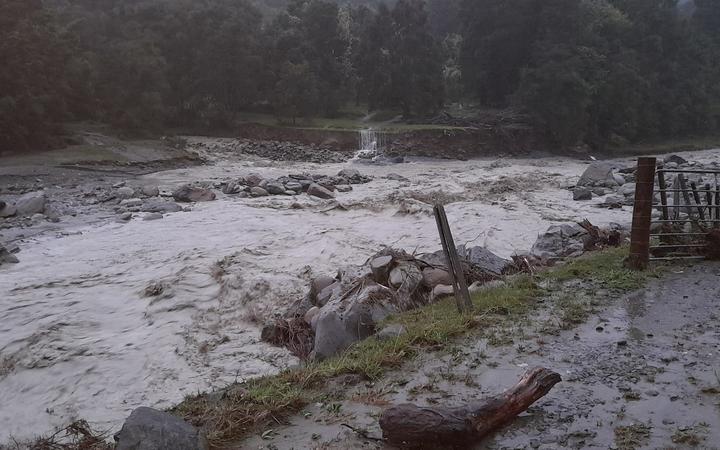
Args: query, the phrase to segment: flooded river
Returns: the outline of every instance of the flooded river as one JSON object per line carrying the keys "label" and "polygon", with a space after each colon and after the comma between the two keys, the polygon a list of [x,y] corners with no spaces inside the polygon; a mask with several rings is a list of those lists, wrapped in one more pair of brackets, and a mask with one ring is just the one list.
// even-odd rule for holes
{"label": "flooded river", "polygon": [[[299,362],[287,352],[259,342],[259,324],[304,295],[308,280],[315,275],[335,272],[339,266],[360,264],[385,245],[421,252],[440,248],[431,208],[419,200],[441,197],[451,201],[446,210],[457,242],[483,246],[504,257],[529,250],[538,235],[552,224],[587,218],[595,224],[629,223],[632,209],[608,210],[595,207],[602,199],[575,203],[567,187],[575,182],[588,163],[560,158],[455,161],[417,160],[395,165],[278,163],[259,160],[247,161],[224,157],[209,165],[146,175],[142,181],[168,191],[181,184],[198,180],[218,181],[255,172],[271,178],[301,172],[332,174],[350,166],[376,179],[336,199],[346,208],[329,209],[334,203],[304,196],[251,199],[219,195],[217,201],[192,205],[191,211],[166,215],[162,220],[144,221],[137,218],[125,224],[89,218],[86,224],[67,225],[64,234],[46,233],[19,241],[21,263],[0,269],[0,443],[11,437],[26,438],[83,417],[100,429],[116,431],[130,411],[139,406],[168,407],[189,394],[276,371]],[[147,297],[144,289],[153,283],[167,286],[161,296]],[[717,151],[695,156],[716,159]]]}

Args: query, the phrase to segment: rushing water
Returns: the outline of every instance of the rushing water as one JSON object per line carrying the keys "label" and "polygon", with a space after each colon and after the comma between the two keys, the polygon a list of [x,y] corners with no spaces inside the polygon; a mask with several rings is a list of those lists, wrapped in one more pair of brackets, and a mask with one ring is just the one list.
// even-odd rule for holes
{"label": "rushing water", "polygon": [[[21,241],[20,264],[0,267],[0,443],[12,435],[23,438],[82,417],[99,426],[115,431],[133,408],[140,406],[167,407],[191,393],[225,385],[235,380],[275,372],[298,361],[284,350],[260,343],[257,319],[267,319],[304,294],[310,276],[334,272],[345,264],[360,264],[385,245],[421,252],[439,249],[436,226],[426,204],[416,200],[438,192],[453,200],[446,208],[457,243],[472,242],[504,256],[529,249],[539,233],[553,223],[586,218],[599,225],[611,222],[630,222],[630,209],[605,211],[594,206],[596,202],[573,202],[566,186],[573,183],[586,166],[583,162],[557,158],[531,160],[415,161],[407,164],[362,166],[362,171],[376,178],[337,199],[348,208],[326,211],[329,203],[306,196],[244,199],[220,194],[217,201],[193,205],[193,211],[170,214],[158,221],[133,220],[127,224],[109,223],[79,226],[63,236],[48,234]],[[166,190],[185,182],[200,180],[216,181],[257,171],[270,178],[297,172],[334,174],[346,166],[237,161],[225,161],[221,164],[157,173],[144,180]],[[147,297],[144,288],[158,282],[167,286],[161,296]],[[407,177],[407,181],[385,179],[392,172]],[[291,208],[292,203],[303,205],[302,209]]]}
{"label": "rushing water", "polygon": [[359,139],[360,147],[354,159],[372,159],[382,155],[385,147],[385,138],[386,136],[384,132],[370,128],[359,131]]}

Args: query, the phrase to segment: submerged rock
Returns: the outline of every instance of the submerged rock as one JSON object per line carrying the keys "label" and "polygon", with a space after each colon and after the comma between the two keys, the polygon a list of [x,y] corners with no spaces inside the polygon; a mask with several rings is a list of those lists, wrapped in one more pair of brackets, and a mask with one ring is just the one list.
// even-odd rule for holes
{"label": "submerged rock", "polygon": [[173,192],[173,198],[179,202],[202,202],[215,200],[216,196],[214,192],[206,188],[196,187],[188,185],[184,185]]}
{"label": "submerged rock", "polygon": [[140,208],[142,212],[157,213],[169,213],[182,211],[182,207],[174,202],[164,200],[157,198],[146,200]]}
{"label": "submerged rock", "polygon": [[123,425],[121,430],[114,437],[116,444],[116,450],[207,450],[209,446],[204,434],[196,428],[177,417],[170,414],[146,407],[141,407],[134,410]]}

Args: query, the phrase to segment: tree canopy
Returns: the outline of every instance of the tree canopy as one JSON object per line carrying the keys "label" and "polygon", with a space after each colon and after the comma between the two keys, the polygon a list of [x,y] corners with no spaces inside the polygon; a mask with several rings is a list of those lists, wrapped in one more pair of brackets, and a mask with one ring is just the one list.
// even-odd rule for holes
{"label": "tree canopy", "polygon": [[137,132],[175,127],[208,129],[231,126],[237,114],[246,111],[270,112],[282,119],[337,115],[347,104],[365,105],[369,111],[386,108],[397,109],[407,116],[433,116],[449,101],[472,102],[486,108],[511,108],[525,111],[558,147],[585,143],[597,148],[658,138],[717,133],[720,119],[720,3],[715,0],[433,0],[219,0],[3,0],[0,9],[0,150],[34,149],[54,145],[65,121],[94,119]]}

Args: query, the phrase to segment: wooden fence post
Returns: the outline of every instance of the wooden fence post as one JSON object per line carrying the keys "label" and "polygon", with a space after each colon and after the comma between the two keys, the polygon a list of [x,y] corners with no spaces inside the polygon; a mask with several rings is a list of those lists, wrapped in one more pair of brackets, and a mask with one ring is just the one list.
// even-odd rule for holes
{"label": "wooden fence post", "polygon": [[458,309],[461,313],[472,311],[473,307],[466,282],[464,270],[459,258],[450,229],[445,211],[443,206],[438,204],[434,206],[434,212],[439,233],[449,272],[453,280],[453,286]]}

